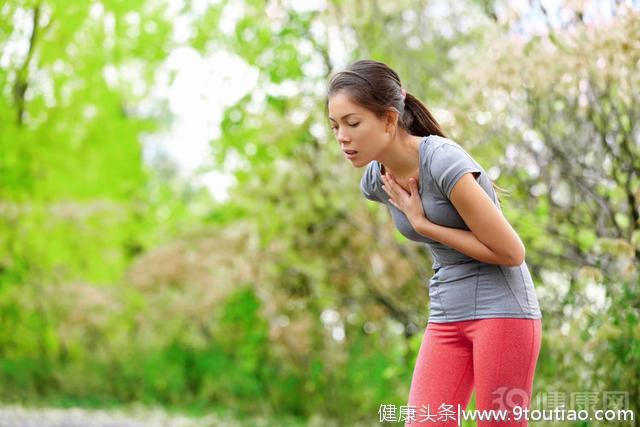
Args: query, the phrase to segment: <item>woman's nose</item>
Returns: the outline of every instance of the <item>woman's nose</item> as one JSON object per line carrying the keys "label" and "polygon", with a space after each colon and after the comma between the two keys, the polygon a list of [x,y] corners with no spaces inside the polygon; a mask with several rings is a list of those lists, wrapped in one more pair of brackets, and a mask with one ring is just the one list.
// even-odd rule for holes
{"label": "woman's nose", "polygon": [[346,141],[348,138],[345,137],[345,134],[343,130],[339,130],[338,133],[338,140],[341,142]]}

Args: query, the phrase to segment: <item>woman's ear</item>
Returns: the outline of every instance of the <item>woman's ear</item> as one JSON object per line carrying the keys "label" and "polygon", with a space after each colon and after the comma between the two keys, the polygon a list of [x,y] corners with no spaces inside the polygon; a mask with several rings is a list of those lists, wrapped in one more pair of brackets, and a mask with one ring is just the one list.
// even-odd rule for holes
{"label": "woman's ear", "polygon": [[385,118],[385,131],[388,133],[392,133],[394,129],[394,128],[397,124],[398,117],[398,113],[394,111],[390,111],[386,113]]}

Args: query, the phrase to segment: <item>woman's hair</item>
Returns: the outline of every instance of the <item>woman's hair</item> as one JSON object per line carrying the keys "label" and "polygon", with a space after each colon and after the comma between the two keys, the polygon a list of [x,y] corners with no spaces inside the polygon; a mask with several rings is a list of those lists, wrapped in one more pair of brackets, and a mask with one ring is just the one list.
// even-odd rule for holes
{"label": "woman's hair", "polygon": [[[419,136],[435,135],[446,137],[439,124],[429,110],[422,102],[407,91],[405,99],[402,98],[402,84],[398,74],[384,63],[373,60],[358,60],[348,65],[345,69],[334,74],[330,79],[325,104],[325,115],[328,116],[328,107],[329,99],[341,90],[351,101],[373,113],[382,120],[389,111],[397,111],[399,115],[398,126],[412,135]],[[505,190],[492,183],[497,195]]]}
{"label": "woman's hair", "polygon": [[408,92],[404,101],[401,93],[402,85],[398,74],[384,63],[372,60],[360,60],[350,64],[347,68],[334,74],[330,81],[324,112],[328,112],[328,99],[339,91],[343,91],[353,102],[374,113],[378,118],[383,119],[389,111],[394,110],[399,113],[398,126],[412,135],[423,136],[433,134],[445,137],[439,124],[424,104]]}

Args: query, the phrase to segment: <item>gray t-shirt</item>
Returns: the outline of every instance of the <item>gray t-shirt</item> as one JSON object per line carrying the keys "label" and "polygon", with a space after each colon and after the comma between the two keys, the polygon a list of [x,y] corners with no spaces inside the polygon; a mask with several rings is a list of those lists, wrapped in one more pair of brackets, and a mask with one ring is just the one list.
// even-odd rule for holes
{"label": "gray t-shirt", "polygon": [[[404,213],[389,202],[389,197],[382,187],[381,166],[378,161],[372,161],[366,168],[360,182],[361,191],[367,199],[385,204],[390,211],[394,222],[401,234],[413,241],[425,243],[432,256],[434,274],[429,280],[430,312],[428,322],[443,323],[466,320],[501,317],[538,319],[542,317],[530,272],[525,262],[517,266],[506,266],[481,262],[439,242],[418,234],[412,227]],[[462,147],[452,140],[435,135],[430,135],[422,139],[419,149],[420,174],[419,179],[419,191],[426,217],[432,222],[447,227],[470,230],[448,198],[456,182],[467,172],[473,172],[475,178],[497,207],[501,209],[490,179],[485,171]]]}

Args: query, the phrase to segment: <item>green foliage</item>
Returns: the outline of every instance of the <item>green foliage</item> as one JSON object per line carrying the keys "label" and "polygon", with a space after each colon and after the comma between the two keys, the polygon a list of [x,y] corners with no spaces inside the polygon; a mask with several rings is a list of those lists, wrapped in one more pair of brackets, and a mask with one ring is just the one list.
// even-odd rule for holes
{"label": "green foliage", "polygon": [[[337,64],[322,33],[330,25],[340,29],[351,58],[371,57],[388,63],[403,76],[403,85],[440,115],[447,133],[471,151],[487,170],[497,166],[497,181],[513,191],[502,203],[503,211],[523,239],[544,315],[543,345],[536,373],[535,391],[627,390],[630,408],[639,413],[640,309],[637,266],[640,250],[637,213],[640,177],[635,125],[638,121],[638,14],[631,11],[593,29],[577,22],[571,31],[558,30],[520,43],[501,25],[492,1],[470,1],[444,19],[416,2],[329,2],[327,10],[306,12],[284,9],[266,19],[265,10],[272,2],[244,1],[240,18],[229,33],[219,30],[232,3],[222,0],[205,8],[187,0],[176,14],[194,21],[186,42],[205,57],[218,50],[228,50],[259,71],[258,85],[223,112],[219,136],[211,141],[216,166],[222,167],[233,157],[239,160],[229,201],[215,205],[208,194],[182,181],[169,163],[143,164],[141,137],[165,129],[172,120],[165,108],[143,109],[160,66],[176,45],[170,2],[132,1],[71,2],[66,0],[14,1],[0,7],[0,48],[8,53],[0,71],[0,342],[0,399],[28,402],[42,399],[100,405],[136,401],[204,411],[214,409],[281,419],[286,413],[319,425],[373,425],[380,404],[406,405],[412,371],[426,324],[428,256],[394,229],[385,210],[362,201],[357,186],[361,171],[348,170],[330,133],[317,127],[325,125],[322,87]],[[16,39],[29,44],[23,53],[8,49]],[[32,38],[28,27],[35,21],[37,31]]]}

